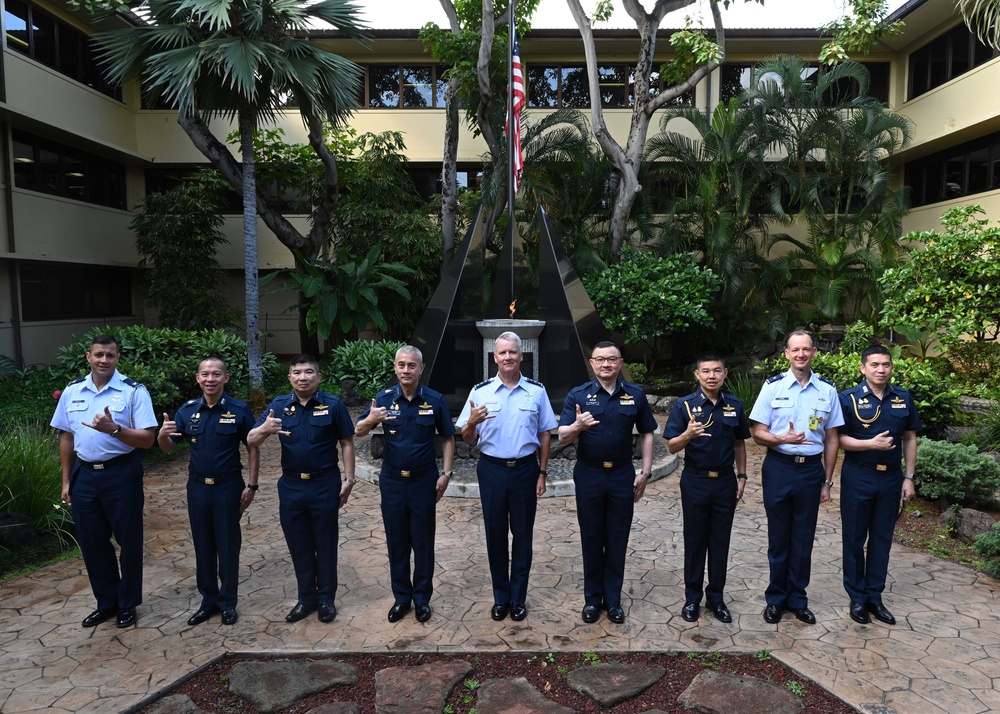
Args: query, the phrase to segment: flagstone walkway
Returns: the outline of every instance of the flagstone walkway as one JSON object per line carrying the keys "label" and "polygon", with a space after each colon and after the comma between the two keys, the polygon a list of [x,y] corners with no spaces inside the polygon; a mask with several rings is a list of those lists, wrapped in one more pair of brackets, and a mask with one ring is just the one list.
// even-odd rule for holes
{"label": "flagstone walkway", "polygon": [[1000,710],[1000,583],[970,570],[894,545],[886,603],[900,621],[895,627],[851,622],[842,585],[838,500],[821,508],[809,596],[819,624],[808,627],[788,615],[776,626],[761,619],[767,574],[766,525],[759,486],[760,449],[750,444],[750,483],[735,520],[727,596],[735,621],[727,626],[704,615],[697,624],[681,620],[683,551],[677,472],[651,484],[637,507],[626,572],[624,625],[581,623],[582,571],[575,501],[565,496],[539,501],[527,621],[494,623],[488,616],[491,600],[481,512],[477,499],[445,498],[439,506],[433,618],[423,625],[408,617],[393,626],[384,615],[392,603],[377,486],[360,481],[342,515],[337,620],[326,626],[313,617],[290,625],[283,618],[295,599],[294,577],[277,516],[275,443],[265,444],[260,492],[245,517],[239,623],[227,628],[216,619],[192,629],[185,622],[198,603],[185,502],[186,458],[153,467],[146,480],[145,598],[136,628],[118,630],[110,623],[86,630],[79,623],[95,606],[81,560],[68,560],[0,585],[0,712],[116,712],[129,710],[223,653],[451,652],[679,650],[753,652],[764,649],[862,711],[883,714],[970,714]]}

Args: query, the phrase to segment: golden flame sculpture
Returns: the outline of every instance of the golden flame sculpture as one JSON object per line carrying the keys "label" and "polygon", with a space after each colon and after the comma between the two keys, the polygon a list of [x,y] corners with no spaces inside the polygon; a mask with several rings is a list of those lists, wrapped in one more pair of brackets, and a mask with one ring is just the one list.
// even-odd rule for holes
{"label": "golden flame sculpture", "polygon": [[516,310],[515,309],[517,301],[516,297],[510,304],[509,306],[510,312],[510,318],[513,319]]}

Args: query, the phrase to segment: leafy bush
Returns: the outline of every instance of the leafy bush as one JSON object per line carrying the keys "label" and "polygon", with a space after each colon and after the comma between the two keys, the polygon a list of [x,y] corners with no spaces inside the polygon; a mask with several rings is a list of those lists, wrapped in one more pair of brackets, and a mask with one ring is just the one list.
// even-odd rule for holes
{"label": "leafy bush", "polygon": [[753,375],[730,373],[727,378],[723,386],[723,391],[730,393],[737,397],[743,403],[745,411],[749,413],[757,399],[762,386],[762,380]]}
{"label": "leafy bush", "polygon": [[[155,329],[141,326],[93,328],[73,343],[59,349],[61,365],[52,369],[62,385],[90,372],[85,356],[94,335],[104,331],[115,336],[122,342],[122,355],[118,367],[121,373],[141,383],[149,390],[157,414],[164,412],[172,413],[182,402],[201,394],[194,377],[199,361],[209,355],[217,355],[226,361],[232,376],[226,390],[240,399],[249,399],[249,380],[246,343],[244,339],[224,330],[190,331],[166,328]],[[273,354],[265,353],[262,358],[265,375],[281,371]]]}
{"label": "leafy bush", "polygon": [[957,344],[949,347],[946,357],[956,372],[965,393],[988,398],[996,398],[1000,393],[996,378],[1000,371],[1000,344],[993,342],[981,342],[971,341]]}
{"label": "leafy bush", "polygon": [[3,384],[3,398],[0,402],[0,432],[22,426],[46,426],[50,421],[57,402],[55,392],[65,386],[65,380],[56,377],[50,368],[17,370],[17,378],[1,380]]}
{"label": "leafy bush", "polygon": [[641,384],[644,382],[648,372],[646,365],[642,363],[627,363],[626,366],[629,376],[634,383]]}
{"label": "leafy bush", "polygon": [[945,499],[952,503],[975,505],[993,505],[996,491],[1000,488],[1000,465],[991,456],[980,454],[973,446],[919,438],[915,482],[918,493],[922,496],[931,499]]}
{"label": "leafy bush", "polygon": [[348,341],[330,351],[330,373],[327,378],[339,385],[345,380],[354,380],[356,384],[355,389],[369,398],[373,398],[379,390],[387,386],[393,378],[394,374],[393,364],[396,351],[406,343],[401,342],[387,341]]}
{"label": "leafy bush", "polygon": [[859,354],[872,343],[872,328],[860,319],[845,329],[843,340],[840,347],[841,354]]}
{"label": "leafy bush", "polygon": [[62,473],[57,447],[50,430],[38,426],[7,428],[0,435],[0,510],[29,516],[37,529],[55,535],[63,546],[75,541],[71,514],[61,501],[62,483]]}
{"label": "leafy bush", "polygon": [[991,530],[978,536],[972,546],[972,550],[984,558],[981,564],[983,572],[996,579],[1000,579],[1000,523],[995,523]]}
{"label": "leafy bush", "polygon": [[1000,452],[1000,407],[994,407],[986,417],[981,421],[981,439],[979,445],[983,450],[988,451]]}
{"label": "leafy bush", "polygon": [[[941,375],[931,363],[919,361],[913,358],[899,356],[899,349],[893,346],[893,369],[892,382],[910,391],[924,427],[924,434],[934,437],[943,437],[946,427],[955,423],[959,392],[953,385],[954,378],[953,374]],[[861,381],[860,366],[860,353],[840,354],[818,353],[813,362],[813,368],[816,373],[830,380],[841,390],[854,386]],[[781,358],[764,362],[758,369],[762,371],[765,378],[788,369],[787,359]]]}

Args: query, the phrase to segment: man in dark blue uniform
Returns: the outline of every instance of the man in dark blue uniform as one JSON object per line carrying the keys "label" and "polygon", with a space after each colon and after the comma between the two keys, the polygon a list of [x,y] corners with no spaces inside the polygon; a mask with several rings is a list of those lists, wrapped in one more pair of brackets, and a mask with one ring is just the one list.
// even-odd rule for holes
{"label": "man in dark blue uniform", "polygon": [[248,405],[223,392],[230,376],[225,361],[214,355],[201,361],[195,378],[204,395],[200,398],[189,400],[178,411],[172,421],[166,413],[157,440],[161,450],[168,454],[181,440],[190,440],[189,478],[187,483],[188,509],[196,558],[196,584],[201,597],[200,607],[187,621],[190,626],[201,624],[220,611],[222,624],[233,625],[238,619],[237,603],[241,538],[240,517],[252,501],[258,488],[259,448],[248,448],[249,484],[243,481],[240,448],[254,424],[254,417]]}
{"label": "man in dark blue uniform", "polygon": [[[414,606],[416,620],[427,622],[431,615],[430,600],[433,590],[435,519],[436,505],[447,489],[455,451],[454,429],[449,412],[441,394],[419,383],[423,368],[422,353],[414,346],[404,346],[395,353],[394,369],[398,384],[379,393],[357,423],[354,435],[363,437],[379,424],[383,424],[385,448],[379,480],[394,603],[388,613],[388,622],[397,622]],[[443,470],[438,472],[435,445],[435,432],[442,437]],[[413,568],[411,577],[411,550],[413,554]]]}
{"label": "man in dark blue uniform", "polygon": [[[339,509],[346,505],[355,481],[354,427],[346,408],[339,398],[318,390],[322,376],[316,358],[300,354],[291,360],[288,377],[293,389],[293,393],[276,398],[248,435],[248,447],[260,446],[269,435],[278,434],[280,439],[282,475],[278,483],[280,523],[288,545],[297,580],[298,601],[285,618],[287,622],[297,622],[316,610],[320,622],[329,623],[336,617],[337,563],[339,532]],[[336,448],[339,440],[344,462],[344,477],[342,483]]]}
{"label": "man in dark blue uniform", "polygon": [[[653,435],[657,426],[646,396],[639,386],[620,378],[622,363],[621,352],[613,342],[603,341],[594,346],[590,363],[596,378],[568,392],[560,418],[559,439],[561,444],[578,443],[574,479],[584,567],[584,606],[581,617],[586,624],[596,622],[602,608],[606,609],[610,621],[619,624],[626,620],[621,600],[627,546],[634,512],[634,505],[643,495],[651,473],[653,457]],[[641,434],[641,468],[637,474],[633,465],[633,429]]]}
{"label": "man in dark blue uniform", "polygon": [[772,625],[780,622],[784,609],[791,610],[800,622],[815,624],[816,618],[809,608],[806,590],[811,577],[811,556],[820,504],[829,501],[838,452],[838,429],[844,422],[836,389],[832,382],[816,374],[810,367],[817,351],[810,334],[802,329],[788,334],[784,353],[791,369],[766,380],[748,417],[753,423],[752,437],[757,444],[769,448],[762,466],[763,499],[768,522],[768,554],[770,578],[765,594],[764,620]]}
{"label": "man in dark blue uniform", "polygon": [[480,453],[477,469],[494,600],[491,616],[497,622],[509,616],[516,621],[522,621],[527,617],[526,595],[532,557],[532,538],[538,498],[545,493],[551,429],[558,424],[543,385],[522,375],[520,369],[523,358],[520,337],[512,332],[505,332],[496,338],[494,358],[499,370],[496,376],[475,386],[457,421],[463,440],[472,446],[478,442]]}
{"label": "man in dark blue uniform", "polygon": [[[124,377],[116,370],[122,345],[113,335],[99,334],[94,337],[86,356],[92,373],[71,383],[62,392],[50,426],[61,431],[59,447],[63,481],[62,500],[71,505],[78,539],[98,608],[83,620],[83,627],[93,627],[115,616],[117,627],[124,628],[134,625],[137,618],[136,608],[142,602],[143,508],[143,464],[136,449],[151,447],[155,439],[156,420],[149,393],[142,385]],[[117,560],[112,536],[121,550]]]}
{"label": "man in dark blue uniform", "polygon": [[916,434],[922,426],[910,393],[890,382],[893,364],[890,351],[882,345],[871,345],[862,352],[860,369],[865,378],[861,383],[842,392],[839,398],[845,421],[840,436],[840,447],[846,452],[842,468],[841,508],[845,589],[850,597],[850,617],[861,624],[869,623],[869,613],[885,624],[895,624],[895,619],[882,601],[895,522],[900,503],[913,497],[915,492],[913,481],[917,450]]}
{"label": "man in dark blue uniform", "polygon": [[[729,623],[733,620],[724,599],[731,531],[737,503],[742,497],[746,481],[746,439],[750,437],[749,427],[742,403],[737,397],[720,391],[728,374],[724,359],[720,354],[708,353],[698,358],[694,375],[701,389],[675,402],[664,429],[670,453],[684,450],[684,465],[680,483],[683,518],[685,601],[681,614],[686,622],[697,622],[702,596],[706,597],[707,607],[720,622]],[[708,562],[708,587],[704,588],[706,557]]]}

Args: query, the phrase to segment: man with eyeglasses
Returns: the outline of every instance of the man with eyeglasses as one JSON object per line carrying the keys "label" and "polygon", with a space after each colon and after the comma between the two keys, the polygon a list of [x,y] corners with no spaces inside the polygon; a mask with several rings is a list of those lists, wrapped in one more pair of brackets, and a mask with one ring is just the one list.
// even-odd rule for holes
{"label": "man with eyeglasses", "polygon": [[[697,359],[694,374],[699,386],[697,391],[675,402],[663,432],[671,454],[684,450],[684,464],[680,484],[683,519],[685,600],[681,615],[686,622],[696,622],[699,617],[701,599],[705,596],[708,608],[721,623],[732,623],[732,617],[723,599],[732,526],[737,503],[742,497],[747,478],[745,441],[751,435],[742,403],[737,397],[721,391],[728,372],[723,356],[708,352]],[[704,587],[706,556],[708,564],[708,587]]]}
{"label": "man with eyeglasses", "polygon": [[[626,551],[636,502],[642,497],[651,474],[653,455],[653,435],[657,427],[651,408],[641,387],[620,378],[622,363],[621,352],[613,342],[603,341],[595,345],[590,362],[595,375],[594,379],[572,390],[567,396],[560,420],[559,441],[565,445],[577,443],[577,461],[574,468],[574,479],[584,567],[584,606],[581,619],[587,624],[596,622],[603,608],[611,622],[621,624],[626,620],[621,601]],[[641,469],[636,473],[633,463],[633,430],[640,434],[641,452]]]}

